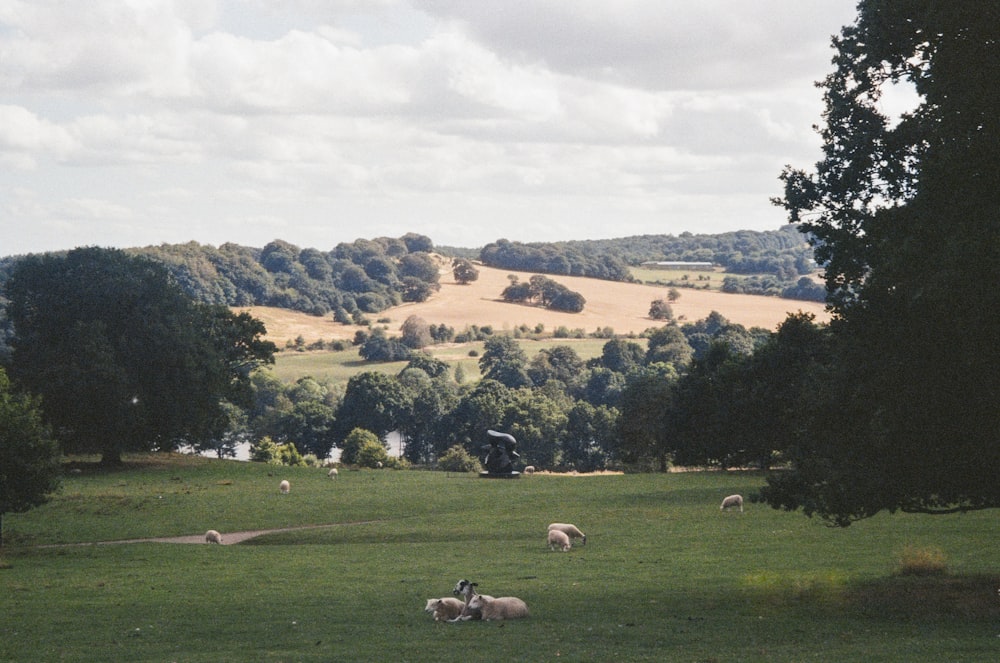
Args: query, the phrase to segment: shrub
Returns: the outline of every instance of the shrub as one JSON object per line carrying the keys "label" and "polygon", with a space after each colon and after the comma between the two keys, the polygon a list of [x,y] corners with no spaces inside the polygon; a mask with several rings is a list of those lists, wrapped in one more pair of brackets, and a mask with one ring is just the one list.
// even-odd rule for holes
{"label": "shrub", "polygon": [[947,573],[946,555],[941,549],[934,547],[923,547],[907,546],[897,556],[894,574],[901,576],[922,576],[943,575]]}
{"label": "shrub", "polygon": [[438,469],[449,472],[480,472],[482,468],[479,460],[470,455],[466,449],[460,445],[454,445],[438,458]]}

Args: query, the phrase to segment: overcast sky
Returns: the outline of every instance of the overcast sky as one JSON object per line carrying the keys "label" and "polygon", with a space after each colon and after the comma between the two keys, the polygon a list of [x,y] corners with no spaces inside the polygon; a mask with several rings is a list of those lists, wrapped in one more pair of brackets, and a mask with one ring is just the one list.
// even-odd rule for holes
{"label": "overcast sky", "polygon": [[611,238],[634,235],[776,229],[786,220],[768,198],[782,193],[777,178],[784,163],[808,168],[818,160],[821,92],[813,84],[832,70],[830,37],[855,18],[855,0],[507,0],[117,0],[0,0],[0,256],[88,245],[130,247],[193,241],[216,246],[226,242],[261,247],[275,238],[327,251],[341,241],[418,232],[439,244],[475,248],[500,238],[523,241]]}

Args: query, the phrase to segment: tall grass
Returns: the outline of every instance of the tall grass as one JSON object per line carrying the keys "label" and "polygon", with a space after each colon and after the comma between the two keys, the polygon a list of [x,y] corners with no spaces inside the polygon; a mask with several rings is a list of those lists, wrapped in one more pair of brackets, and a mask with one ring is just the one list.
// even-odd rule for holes
{"label": "tall grass", "polygon": [[[839,531],[797,515],[748,503],[746,514],[719,512],[719,500],[733,491],[749,495],[763,482],[757,474],[696,473],[575,478],[540,476],[500,482],[437,472],[343,472],[333,481],[322,471],[185,457],[133,456],[127,469],[111,474],[89,469],[67,477],[63,491],[47,506],[5,518],[7,568],[0,568],[0,661],[332,661],[543,660],[600,661],[995,661],[1000,642],[995,513],[939,518],[909,515],[881,516]],[[427,598],[446,595],[462,576],[478,582],[484,593],[521,596],[531,607],[531,618],[507,623],[437,624],[422,610]],[[330,525],[263,536],[235,546],[145,544],[39,546],[200,533],[211,527],[223,532],[295,525]],[[949,562],[946,576],[896,576],[896,553],[907,548],[940,550]],[[547,550],[544,526],[555,520],[575,522],[588,534],[588,543],[564,554]],[[277,492],[282,477],[293,483],[289,496]]]}

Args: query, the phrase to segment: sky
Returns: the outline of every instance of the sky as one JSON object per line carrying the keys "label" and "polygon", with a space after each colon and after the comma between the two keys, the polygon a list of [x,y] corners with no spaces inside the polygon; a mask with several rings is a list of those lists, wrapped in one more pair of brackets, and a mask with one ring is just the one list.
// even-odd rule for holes
{"label": "sky", "polygon": [[132,247],[191,242],[261,247],[276,239],[323,251],[356,239],[422,233],[438,245],[477,248],[501,238],[525,242],[776,229],[787,219],[768,199],[782,194],[778,175],[785,163],[808,169],[820,159],[821,90],[814,85],[832,71],[830,38],[854,20],[856,0],[550,0],[494,2],[479,0],[106,0],[0,0],[0,256],[69,249],[79,246]]}

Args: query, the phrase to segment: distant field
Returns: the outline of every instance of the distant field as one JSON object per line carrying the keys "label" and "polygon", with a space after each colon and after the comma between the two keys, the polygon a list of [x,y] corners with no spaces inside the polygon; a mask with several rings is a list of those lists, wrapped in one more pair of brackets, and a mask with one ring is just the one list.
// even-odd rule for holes
{"label": "distant field", "polygon": [[[345,382],[353,375],[362,371],[375,371],[393,375],[397,374],[405,367],[407,362],[365,362],[359,357],[357,348],[353,346],[341,352],[322,351],[312,352],[285,351],[276,355],[276,364],[269,369],[281,380],[290,382],[307,375],[317,379],[335,382]],[[427,348],[432,355],[454,366],[460,364],[468,381],[478,380],[480,376],[478,361],[483,352],[483,342],[463,344],[449,344]],[[559,345],[570,345],[583,360],[601,355],[606,339],[549,339],[540,340],[520,339],[519,343],[530,360],[539,350]],[[644,345],[645,340],[636,340]]]}
{"label": "distant field", "polygon": [[[456,284],[449,271],[442,274],[441,290],[425,302],[404,304],[370,316],[372,320],[387,319],[390,333],[396,333],[409,315],[417,315],[430,324],[445,324],[460,332],[469,325],[492,325],[496,331],[512,330],[522,325],[532,328],[541,323],[548,332],[562,326],[570,330],[581,329],[588,333],[609,327],[619,334],[637,333],[663,324],[648,317],[650,302],[666,297],[667,287],[642,284],[631,284],[578,277],[553,277],[556,281],[583,295],[586,300],[585,311],[576,314],[551,311],[536,307],[502,302],[499,297],[512,275],[525,282],[533,273],[519,273],[479,266],[480,279],[468,285]],[[716,310],[733,322],[772,330],[792,312],[812,312],[820,322],[830,318],[821,303],[758,296],[726,294],[713,290],[699,290],[683,288],[679,300],[672,305],[675,315],[683,321],[696,321]],[[244,308],[266,323],[269,339],[281,346],[300,336],[308,342],[319,340],[352,339],[359,327],[335,323],[330,316],[318,317],[292,311],[263,307]],[[722,279],[718,274],[712,274],[713,283]]]}

